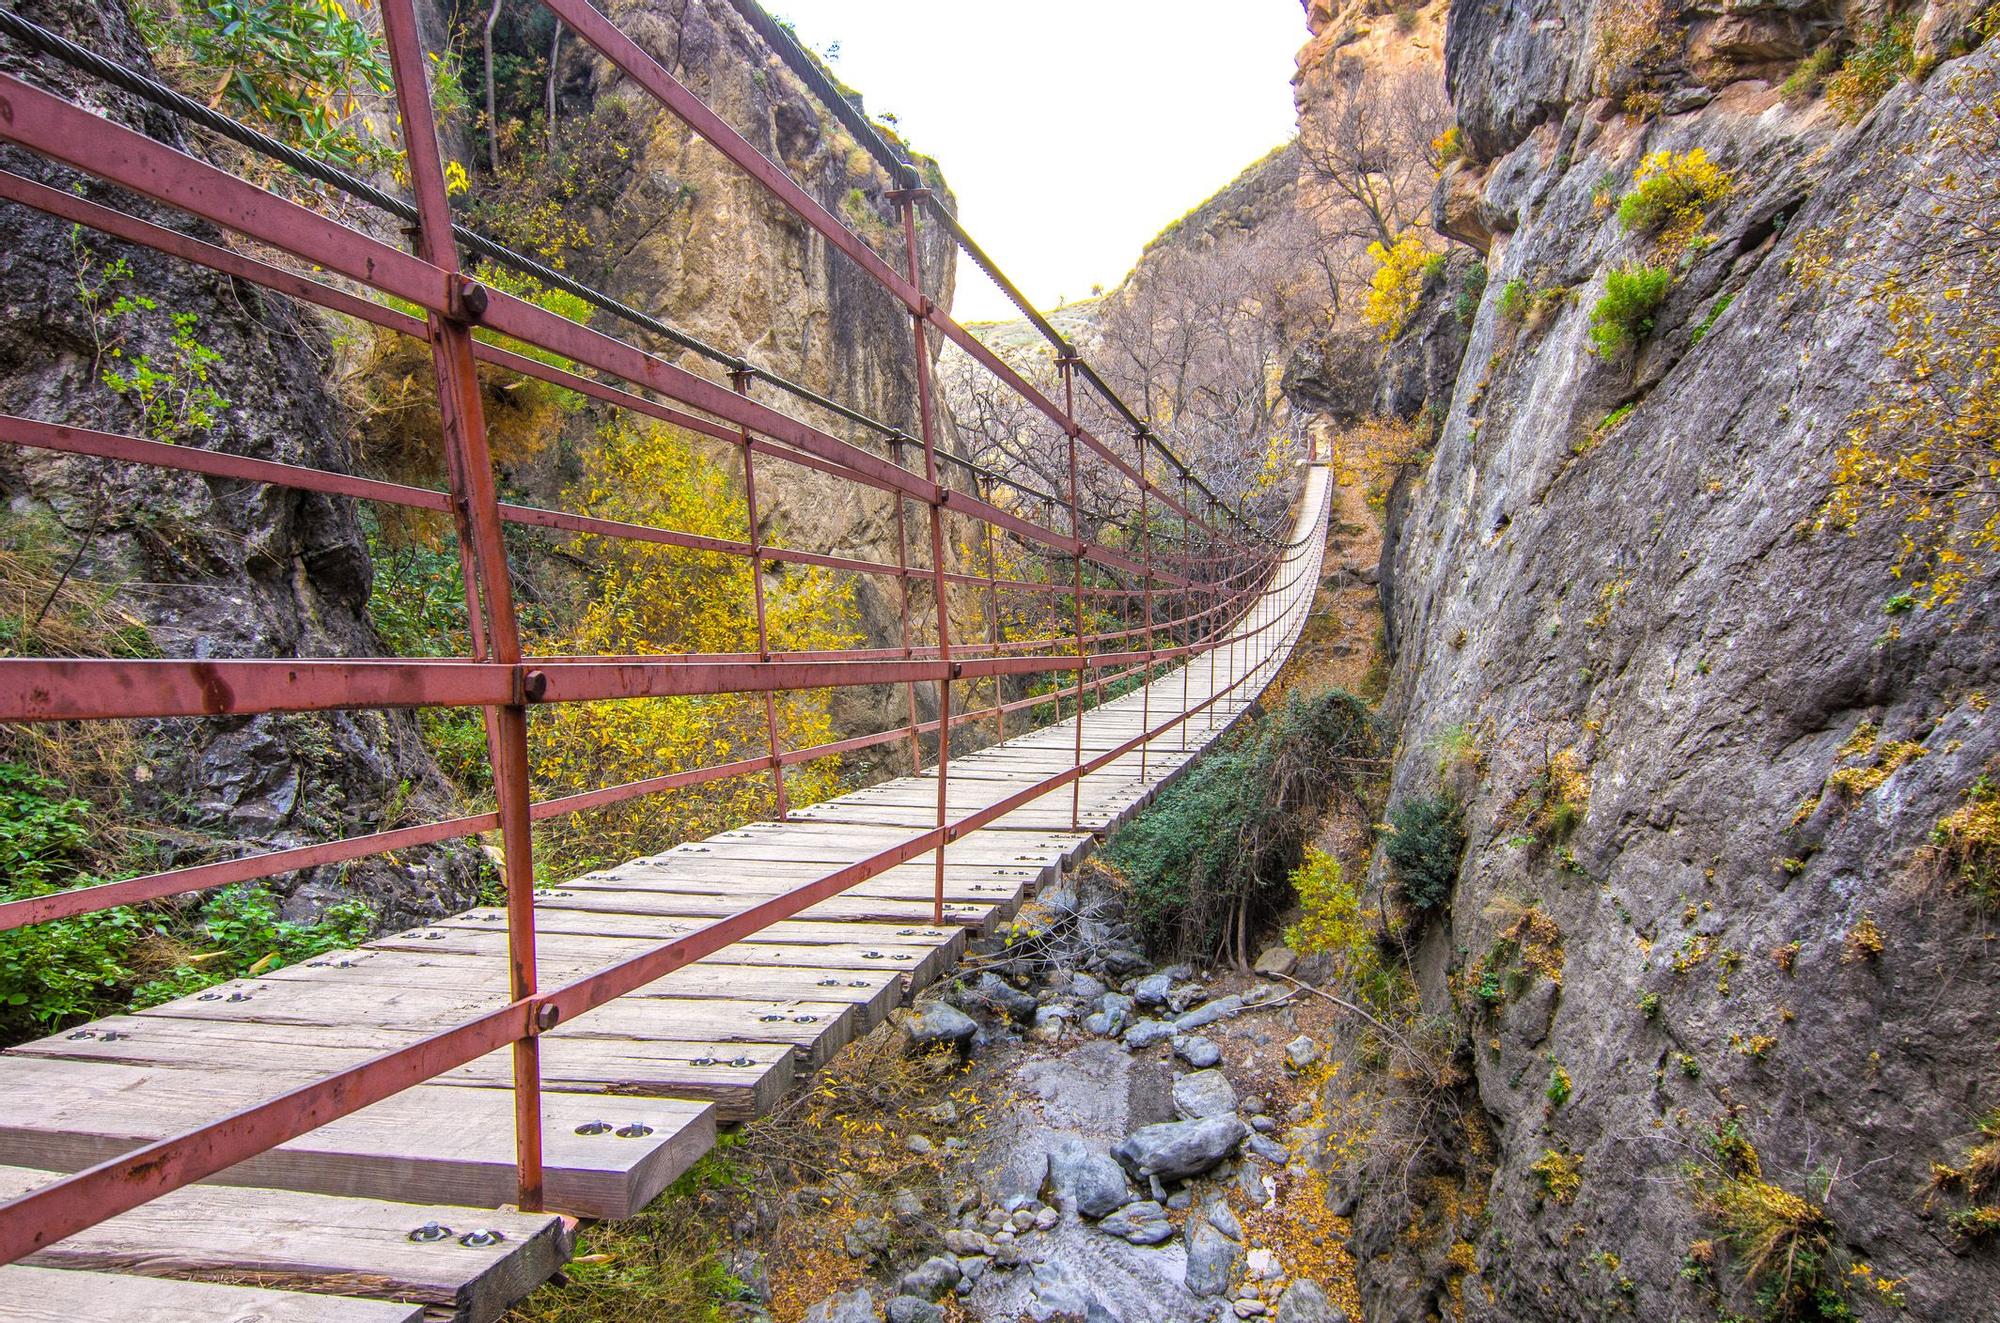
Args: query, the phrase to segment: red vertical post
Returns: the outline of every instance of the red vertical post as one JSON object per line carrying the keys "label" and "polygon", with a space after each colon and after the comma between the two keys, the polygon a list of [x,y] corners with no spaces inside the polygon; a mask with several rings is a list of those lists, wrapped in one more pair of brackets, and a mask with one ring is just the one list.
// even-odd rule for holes
{"label": "red vertical post", "polygon": [[[997,566],[995,558],[993,523],[987,519],[982,519],[984,561],[986,570],[988,598],[990,656],[996,660],[1001,656],[1004,637],[997,587]],[[993,678],[993,691],[995,710],[995,736],[998,743],[1005,742],[1005,704],[1002,675],[996,672]],[[980,498],[990,505],[993,497],[993,480],[983,474],[979,480]]]}
{"label": "red vertical post", "polygon": [[[894,496],[898,568],[899,634],[903,656],[906,660],[914,656],[911,641],[910,587],[911,570],[909,562],[906,515],[903,494],[899,489]],[[916,686],[913,680],[906,686],[908,705],[908,729],[913,775],[920,774],[923,767]],[[905,467],[903,449],[905,438],[900,434],[890,438],[891,459],[900,468]]]}
{"label": "red vertical post", "polygon": [[[1219,705],[1217,701],[1217,655],[1221,642],[1217,639],[1211,641],[1207,650],[1209,663],[1209,729],[1211,733],[1215,730]],[[1212,603],[1205,614],[1213,614],[1214,622],[1212,628],[1227,633],[1228,623],[1227,591],[1231,576],[1224,576],[1215,589]],[[1215,528],[1216,501],[1212,494],[1209,498],[1210,528]],[[1233,564],[1235,559],[1232,555],[1224,564]]]}
{"label": "red vertical post", "polygon": [[[1071,535],[1079,544],[1073,560],[1073,611],[1077,667],[1075,692],[1076,714],[1074,766],[1081,768],[1083,758],[1084,698],[1087,672],[1083,606],[1083,535],[1080,520],[1078,445],[1079,426],[1075,420],[1074,387],[1075,354],[1066,351],[1058,360],[1065,396],[1065,428],[1067,437],[1068,491]],[[1080,794],[1082,777],[1072,780],[1072,831],[1080,830]]]}
{"label": "red vertical post", "polygon": [[[521,670],[522,654],[470,330],[485,308],[485,290],[461,275],[427,78],[427,64],[411,0],[385,0],[382,9],[399,116],[418,218],[417,255],[446,272],[449,316],[429,314],[427,324],[439,394],[442,436],[456,504],[461,510],[483,598],[487,656],[516,670],[515,701],[488,709],[488,730],[506,873],[510,996],[519,1001],[537,993],[533,862],[525,705],[542,676]],[[543,1199],[539,1042],[532,1034],[515,1042],[513,1054],[518,1200],[523,1211],[540,1211]]]}
{"label": "red vertical post", "polygon": [[[951,680],[958,669],[951,660],[948,587],[943,526],[943,501],[941,489],[929,502],[931,560],[939,659],[943,671],[938,681],[938,779],[936,821],[941,834],[947,826],[952,705]],[[936,449],[936,429],[928,347],[927,320],[932,304],[922,293],[922,276],[914,206],[924,190],[906,187],[893,194],[901,209],[909,281],[918,290],[921,307],[911,311],[921,437],[924,451],[926,480],[935,485],[940,480]],[[943,923],[946,842],[941,839],[935,854],[933,924]]]}
{"label": "red vertical post", "polygon": [[[769,662],[772,658],[768,630],[766,598],[763,580],[763,551],[753,449],[748,429],[739,429],[745,489],[753,600],[759,661]],[[763,695],[767,732],[767,747],[773,784],[775,815],[779,822],[788,819],[788,801],[782,757],[783,748],[778,727],[776,695],[767,689]],[[732,388],[747,398],[753,376],[745,365],[731,371]]]}
{"label": "red vertical post", "polygon": [[[1197,576],[1207,572],[1205,567],[1197,568],[1193,537],[1194,520],[1185,516],[1182,523],[1183,537],[1182,541],[1184,573],[1191,587],[1197,580]],[[1187,745],[1189,689],[1189,673],[1194,659],[1191,655],[1183,654],[1181,668],[1182,681],[1181,718],[1179,725],[1181,751],[1185,752]],[[1192,507],[1189,501],[1187,472],[1183,469],[1180,474],[1181,504],[1184,510],[1191,511]],[[1183,642],[1192,641],[1194,625],[1191,619],[1181,625],[1180,633]],[[1188,594],[1184,592],[1180,597],[1179,614],[1191,617],[1192,612]]]}
{"label": "red vertical post", "polygon": [[[1139,476],[1139,513],[1143,553],[1142,612],[1144,635],[1145,663],[1142,672],[1142,732],[1150,731],[1150,697],[1153,674],[1153,545],[1150,524],[1149,486],[1147,462],[1147,434],[1142,430],[1135,435]],[[1150,738],[1140,744],[1140,779],[1143,784],[1147,776]]]}

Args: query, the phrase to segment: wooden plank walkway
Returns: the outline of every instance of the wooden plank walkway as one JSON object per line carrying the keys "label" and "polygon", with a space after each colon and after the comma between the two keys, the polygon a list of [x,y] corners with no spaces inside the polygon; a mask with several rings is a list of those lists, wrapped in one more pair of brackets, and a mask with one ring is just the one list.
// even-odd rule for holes
{"label": "wooden plank walkway", "polygon": [[[1276,675],[1302,630],[1317,587],[1328,506],[1328,470],[1309,468],[1292,551],[1253,619],[1271,628],[1082,715],[1084,757],[1099,756],[1226,691],[1210,708],[1081,779],[1073,825],[1070,786],[1058,786],[947,847],[944,924],[933,924],[934,857],[915,858],[543,1036],[546,1193],[551,1208],[574,1217],[621,1218],[639,1211],[714,1143],[717,1124],[760,1116],[808,1071],[953,967],[971,932],[988,931],[1134,813],[1243,714]],[[146,1320],[249,1319],[384,1323],[423,1316],[484,1323],[554,1270],[569,1251],[567,1221],[503,1210],[514,1194],[511,1063],[502,1051],[335,1122],[192,1187],[61,1242],[25,1265],[0,1269],[0,1323],[50,1319]],[[233,981],[134,1015],[112,1017],[0,1053],[0,1165],[0,1198],[227,1113],[506,1003],[505,913],[486,907],[259,977]],[[936,825],[935,769],[578,878],[537,897],[537,955],[546,985],[583,976],[887,849]],[[962,819],[1070,768],[1077,743],[1075,717],[951,761],[947,813]]]}

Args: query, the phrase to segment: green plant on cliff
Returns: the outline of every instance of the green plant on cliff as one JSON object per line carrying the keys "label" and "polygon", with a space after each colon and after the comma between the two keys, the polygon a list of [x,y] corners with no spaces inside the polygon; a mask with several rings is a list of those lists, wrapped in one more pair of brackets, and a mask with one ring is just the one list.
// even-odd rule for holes
{"label": "green plant on cliff", "polygon": [[1664,302],[1673,278],[1669,268],[1642,265],[1616,269],[1607,273],[1605,292],[1591,310],[1588,333],[1598,355],[1608,358],[1637,343],[1654,330],[1657,311]]}
{"label": "green plant on cliff", "polygon": [[1420,913],[1438,910],[1449,901],[1466,842],[1462,810],[1458,801],[1447,793],[1409,799],[1390,812],[1384,850],[1405,901]]}
{"label": "green plant on cliff", "polygon": [[1983,909],[2000,908],[2000,788],[1990,776],[1979,776],[1965,792],[1965,802],[1938,822],[1932,833],[1931,848],[1951,879]]}
{"label": "green plant on cliff", "polygon": [[1107,862],[1122,875],[1141,929],[1154,952],[1186,955],[1232,954],[1246,963],[1253,928],[1282,908],[1289,898],[1286,882],[1301,860],[1308,836],[1329,800],[1375,769],[1379,736],[1365,702],[1342,689],[1328,689],[1309,696],[1294,690],[1281,709],[1244,730],[1229,746],[1208,755],[1162,793],[1155,805],[1120,832],[1106,852]]}
{"label": "green plant on cliff", "polygon": [[1705,241],[1702,231],[1710,212],[1731,193],[1734,177],[1711,162],[1705,150],[1698,147],[1683,153],[1660,151],[1647,155],[1634,177],[1634,187],[1620,201],[1617,212],[1619,223],[1625,231],[1653,236],[1667,253],[1680,253]]}
{"label": "green plant on cliff", "polygon": [[1859,30],[1854,44],[1836,72],[1825,78],[1823,86],[1828,103],[1850,124],[1858,121],[1913,68],[1911,20],[1886,18]]}
{"label": "green plant on cliff", "polygon": [[1720,1123],[1706,1150],[1684,1167],[1693,1204],[1715,1227],[1742,1281],[1742,1292],[1763,1323],[1847,1323],[1858,1316],[1849,1298],[1850,1285],[1871,1284],[1887,1303],[1897,1303],[1894,1281],[1877,1276],[1868,1265],[1848,1259],[1826,1205],[1833,1179],[1822,1171],[1809,1176],[1804,1196],[1765,1179],[1759,1156],[1733,1117]]}
{"label": "green plant on cliff", "polygon": [[165,0],[160,5],[140,4],[135,14],[141,34],[166,77],[202,101],[225,104],[231,111],[300,150],[350,166],[375,169],[391,167],[401,155],[370,131],[360,113],[392,91],[386,48],[378,30],[335,0]]}

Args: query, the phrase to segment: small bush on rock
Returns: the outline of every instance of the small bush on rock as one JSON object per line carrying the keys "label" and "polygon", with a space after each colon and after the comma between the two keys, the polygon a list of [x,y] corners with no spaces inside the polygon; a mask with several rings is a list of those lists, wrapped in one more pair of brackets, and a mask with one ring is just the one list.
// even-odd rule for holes
{"label": "small bush on rock", "polygon": [[1608,359],[1653,332],[1657,311],[1664,301],[1672,282],[1672,272],[1666,267],[1634,266],[1611,271],[1607,276],[1605,292],[1594,306],[1590,316],[1589,335],[1598,354]]}
{"label": "small bush on rock", "polygon": [[1401,333],[1421,300],[1427,266],[1431,257],[1416,229],[1405,229],[1388,248],[1378,242],[1369,244],[1368,255],[1377,265],[1363,310],[1364,320],[1375,329],[1383,343],[1391,342]]}
{"label": "small bush on rock", "polygon": [[1824,87],[1827,99],[1846,123],[1856,123],[1913,68],[1912,27],[1908,19],[1892,22],[1884,21],[1862,30],[1839,70],[1826,79]]}
{"label": "small bush on rock", "polygon": [[1455,798],[1445,794],[1406,801],[1389,815],[1390,832],[1385,843],[1385,853],[1407,903],[1420,912],[1436,911],[1446,905],[1456,880],[1460,859],[1466,844],[1461,807]]}
{"label": "small bush on rock", "polygon": [[1619,224],[1626,232],[1655,236],[1667,252],[1679,252],[1699,244],[1708,213],[1731,193],[1733,176],[1710,161],[1704,149],[1698,147],[1682,154],[1663,150],[1646,156],[1635,177],[1634,188],[1621,199],[1618,209]]}

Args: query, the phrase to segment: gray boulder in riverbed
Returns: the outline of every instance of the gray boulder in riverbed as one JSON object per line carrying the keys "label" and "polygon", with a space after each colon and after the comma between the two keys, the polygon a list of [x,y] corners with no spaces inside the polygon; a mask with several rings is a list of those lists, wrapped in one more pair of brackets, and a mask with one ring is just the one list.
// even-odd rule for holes
{"label": "gray boulder in riverbed", "polygon": [[1172,1084],[1172,1099],[1177,1114],[1183,1119],[1199,1119],[1234,1113],[1237,1103],[1236,1092],[1220,1069],[1206,1069],[1180,1076]]}
{"label": "gray boulder in riverbed", "polygon": [[1190,1229],[1187,1238],[1187,1255],[1184,1273],[1184,1283],[1189,1292],[1198,1296],[1209,1297],[1222,1295],[1227,1289],[1243,1252],[1240,1244],[1226,1236],[1213,1224],[1205,1222]]}
{"label": "gray boulder in riverbed", "polygon": [[1235,1150],[1249,1131],[1239,1118],[1232,1114],[1220,1116],[1150,1125],[1133,1132],[1112,1149],[1110,1154],[1137,1177],[1157,1176],[1163,1179],[1183,1179],[1209,1171]]}
{"label": "gray boulder in riverbed", "polygon": [[1125,1172],[1113,1158],[1073,1137],[1059,1142],[1050,1152],[1048,1181],[1052,1200],[1060,1206],[1067,1205],[1085,1217],[1101,1218],[1128,1202],[1130,1191]]}
{"label": "gray boulder in riverbed", "polygon": [[1136,1245],[1156,1245],[1172,1237],[1174,1229],[1163,1207],[1152,1199],[1132,1203],[1117,1210],[1099,1224],[1099,1229]]}

